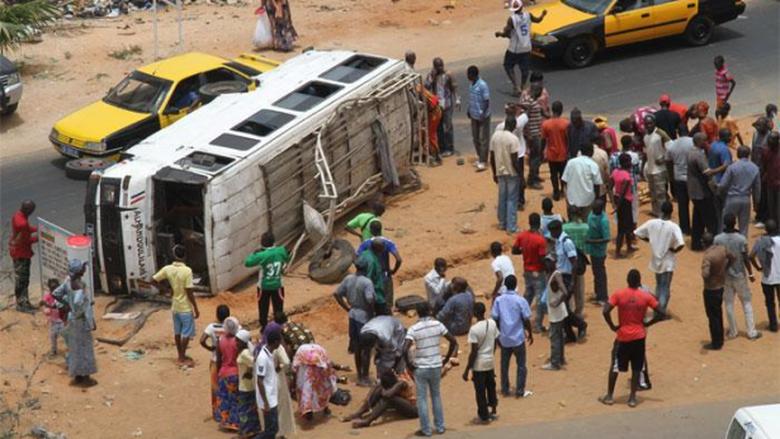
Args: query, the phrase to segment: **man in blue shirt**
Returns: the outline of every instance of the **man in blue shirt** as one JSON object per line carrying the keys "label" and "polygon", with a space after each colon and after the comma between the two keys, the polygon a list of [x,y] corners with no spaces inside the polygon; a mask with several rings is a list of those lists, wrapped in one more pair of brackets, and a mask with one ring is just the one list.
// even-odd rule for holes
{"label": "man in blue shirt", "polygon": [[437,320],[443,323],[449,332],[457,336],[468,334],[471,324],[471,320],[473,313],[474,298],[473,294],[468,288],[467,282],[462,277],[455,277],[452,281],[452,288],[454,293],[446,302],[443,307],[436,316]]}
{"label": "man in blue shirt", "polygon": [[719,140],[712,143],[712,144],[708,153],[708,164],[710,169],[712,169],[712,174],[716,182],[719,183],[728,165],[731,164],[732,160],[731,154],[728,145],[731,138],[731,134],[728,128],[722,128],[719,132]]}
{"label": "man in blue shirt", "polygon": [[[395,243],[391,240],[382,236],[382,225],[379,220],[375,220],[369,223],[369,228],[372,238],[363,241],[356,251],[358,257],[365,251],[371,249],[373,239],[381,240],[384,245],[384,250],[381,255],[377,255],[383,271],[385,289],[384,294],[389,309],[392,310],[393,304],[393,275],[399,270],[402,263],[402,259]],[[394,265],[392,269],[390,267],[390,254],[394,259]]]}
{"label": "man in blue shirt", "polygon": [[[571,309],[570,300],[572,295],[575,290],[577,279],[575,269],[578,265],[578,254],[574,242],[563,230],[561,221],[554,220],[548,224],[548,229],[555,243],[556,269],[562,273],[567,292],[566,303],[568,315],[565,321],[564,328],[566,335],[566,341],[571,342],[584,340],[587,328],[587,323]],[[572,327],[578,328],[578,334],[575,338]]]}
{"label": "man in blue shirt", "polygon": [[500,365],[501,375],[501,392],[504,397],[509,396],[509,381],[508,372],[510,359],[514,354],[517,364],[515,397],[524,398],[533,394],[525,388],[527,374],[525,341],[527,337],[529,345],[533,343],[533,335],[530,322],[531,311],[527,301],[516,293],[517,281],[515,275],[509,275],[505,279],[506,290],[494,301],[491,314],[492,318],[498,323],[499,333],[498,341],[501,348],[501,361]]}
{"label": "man in blue shirt", "polygon": [[476,167],[477,173],[486,170],[486,165],[488,157],[490,134],[490,97],[488,85],[479,76],[479,70],[477,66],[472,65],[467,68],[467,77],[470,82],[469,93],[469,102],[467,111],[467,115],[471,122],[471,128],[474,146],[478,156]]}

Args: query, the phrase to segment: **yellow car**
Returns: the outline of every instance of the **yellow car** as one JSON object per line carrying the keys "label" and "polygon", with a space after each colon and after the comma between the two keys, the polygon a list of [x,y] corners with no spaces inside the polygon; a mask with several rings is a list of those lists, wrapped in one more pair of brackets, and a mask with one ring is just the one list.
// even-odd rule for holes
{"label": "yellow car", "polygon": [[532,29],[533,54],[548,59],[561,59],[568,67],[577,68],[589,65],[598,51],[606,48],[682,34],[690,45],[703,45],[709,42],[714,26],[734,19],[745,11],[746,4],[741,0],[555,0],[529,8],[529,12],[538,17],[545,8],[548,13],[542,22],[533,24]]}
{"label": "yellow car", "polygon": [[[191,52],[156,62],[135,70],[109,91],[102,100],[91,104],[57,121],[50,134],[50,140],[58,152],[69,158],[99,158],[108,161],[117,159],[121,151],[130,147],[189,113],[202,103],[199,92],[205,84],[228,81],[244,86],[244,90],[252,90],[257,86],[256,76],[279,65],[277,61],[250,54],[244,54],[233,60],[196,52]],[[66,171],[79,171],[66,166]]]}

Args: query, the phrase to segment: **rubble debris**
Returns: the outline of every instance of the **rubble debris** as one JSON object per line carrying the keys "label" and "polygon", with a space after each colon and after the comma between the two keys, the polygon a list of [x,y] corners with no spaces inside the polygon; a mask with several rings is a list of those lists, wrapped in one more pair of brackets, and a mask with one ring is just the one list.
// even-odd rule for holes
{"label": "rubble debris", "polygon": [[67,436],[63,433],[54,433],[47,430],[42,426],[36,426],[31,429],[30,434],[33,437],[37,439],[67,439]]}
{"label": "rubble debris", "polygon": [[[59,0],[59,6],[62,11],[64,17],[69,19],[78,18],[115,18],[136,11],[148,11],[153,9],[153,0]],[[247,4],[247,0],[182,0],[183,5],[192,4],[208,4],[237,6],[241,6]],[[158,9],[165,9],[176,6],[176,0],[158,0],[157,5]]]}

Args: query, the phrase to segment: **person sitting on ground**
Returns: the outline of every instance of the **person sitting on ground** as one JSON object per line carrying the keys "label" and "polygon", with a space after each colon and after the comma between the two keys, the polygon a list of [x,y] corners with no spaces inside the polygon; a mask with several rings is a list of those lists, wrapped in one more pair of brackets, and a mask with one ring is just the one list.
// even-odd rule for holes
{"label": "person sitting on ground", "polygon": [[361,364],[364,370],[361,374],[367,378],[362,381],[357,381],[359,386],[368,387],[373,384],[368,378],[368,369],[372,350],[376,348],[375,362],[377,371],[377,377],[381,377],[384,372],[389,369],[401,370],[405,367],[402,360],[404,338],[406,334],[406,330],[400,320],[391,316],[381,315],[373,318],[363,325],[358,338],[359,352],[361,356]]}
{"label": "person sitting on ground", "polygon": [[[369,227],[372,238],[363,242],[359,247],[356,252],[358,256],[371,247],[373,240],[381,240],[384,245],[384,251],[379,255],[379,261],[383,271],[385,289],[384,290],[386,302],[391,309],[393,305],[393,277],[401,267],[402,259],[395,243],[382,235],[382,223],[378,220],[370,223]],[[390,255],[392,255],[395,263],[391,269],[390,265]]]}
{"label": "person sitting on ground", "polygon": [[368,363],[366,355],[362,355],[358,340],[363,326],[374,316],[374,306],[375,294],[372,282],[365,275],[366,266],[363,259],[355,262],[356,272],[345,277],[334,294],[337,303],[348,312],[349,343],[348,352],[354,355],[355,366],[358,376],[357,381],[359,385],[368,381]]}
{"label": "person sitting on ground", "polygon": [[490,244],[490,252],[493,258],[491,263],[491,267],[494,273],[496,281],[492,292],[491,299],[494,300],[497,296],[501,294],[504,288],[504,283],[507,276],[515,274],[514,266],[510,258],[506,255],[502,254],[503,250],[502,243],[495,241]]}
{"label": "person sitting on ground", "polygon": [[[200,345],[205,349],[211,352],[211,360],[209,365],[211,389],[212,414],[215,421],[220,422],[217,400],[218,382],[217,353],[218,341],[224,331],[224,322],[230,315],[230,308],[224,304],[220,304],[216,310],[216,317],[217,321],[207,325],[199,341]],[[210,344],[206,343],[210,340]]]}
{"label": "person sitting on ground", "polygon": [[434,260],[434,266],[432,270],[425,275],[424,279],[427,299],[432,310],[437,313],[444,303],[444,296],[450,287],[450,283],[445,277],[448,266],[446,260],[443,258],[439,257]]}
{"label": "person sitting on ground", "polygon": [[452,285],[453,295],[448,299],[443,307],[435,317],[444,324],[448,331],[454,335],[458,336],[467,334],[470,327],[474,302],[474,296],[472,292],[468,290],[468,285],[465,279],[456,276],[452,281]]}
{"label": "person sitting on ground", "polygon": [[369,227],[372,222],[380,220],[385,211],[385,207],[383,203],[377,201],[371,204],[371,212],[363,212],[355,216],[346,224],[345,229],[348,233],[352,234],[361,238],[361,243],[371,238],[370,228]]}
{"label": "person sitting on ground", "polygon": [[357,410],[353,413],[342,418],[342,422],[352,421],[352,428],[359,428],[367,427],[381,416],[388,410],[392,409],[406,419],[416,419],[418,415],[416,402],[417,400],[415,384],[410,374],[406,371],[399,374],[389,368],[380,377],[380,382],[372,388]]}

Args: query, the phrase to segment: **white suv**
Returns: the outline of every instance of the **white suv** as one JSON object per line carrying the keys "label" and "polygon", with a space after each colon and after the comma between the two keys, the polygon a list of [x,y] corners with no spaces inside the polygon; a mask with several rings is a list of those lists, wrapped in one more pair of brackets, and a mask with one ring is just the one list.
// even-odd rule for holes
{"label": "white suv", "polygon": [[775,439],[780,438],[780,404],[765,405],[744,407],[737,410],[732,419],[725,437],[727,439]]}
{"label": "white suv", "polygon": [[0,115],[4,116],[11,115],[17,108],[22,95],[22,91],[23,87],[20,74],[14,63],[2,55],[0,55]]}

